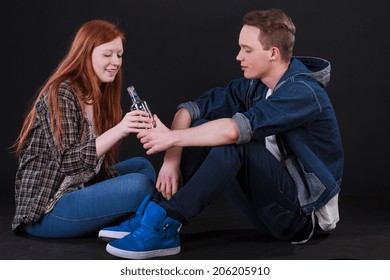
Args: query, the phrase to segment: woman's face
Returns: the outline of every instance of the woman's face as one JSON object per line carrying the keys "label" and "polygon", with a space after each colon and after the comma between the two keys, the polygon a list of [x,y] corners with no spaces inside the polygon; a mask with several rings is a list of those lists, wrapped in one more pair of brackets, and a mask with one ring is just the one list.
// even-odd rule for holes
{"label": "woman's face", "polygon": [[113,82],[117,73],[120,68],[122,64],[123,46],[122,40],[118,37],[110,42],[95,47],[92,53],[92,64],[97,78],[100,83],[106,83]]}

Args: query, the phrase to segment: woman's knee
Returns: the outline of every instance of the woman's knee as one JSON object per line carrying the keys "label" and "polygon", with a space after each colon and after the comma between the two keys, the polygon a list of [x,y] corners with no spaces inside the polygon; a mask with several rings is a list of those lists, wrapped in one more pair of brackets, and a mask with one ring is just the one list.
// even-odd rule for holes
{"label": "woman's knee", "polygon": [[124,181],[122,185],[129,188],[131,190],[129,191],[145,193],[145,195],[149,193],[151,193],[155,191],[155,182],[148,176],[144,174],[140,173],[131,173],[121,176],[122,177]]}
{"label": "woman's knee", "polygon": [[121,175],[123,175],[133,173],[138,173],[146,175],[151,180],[154,182],[156,181],[156,173],[154,167],[151,162],[147,159],[143,157],[135,157],[128,159],[118,163],[112,167]]}

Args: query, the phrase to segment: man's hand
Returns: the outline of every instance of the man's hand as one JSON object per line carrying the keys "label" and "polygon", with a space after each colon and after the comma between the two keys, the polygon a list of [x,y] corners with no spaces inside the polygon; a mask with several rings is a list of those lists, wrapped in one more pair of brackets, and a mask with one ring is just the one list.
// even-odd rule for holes
{"label": "man's hand", "polygon": [[154,115],[154,118],[156,125],[154,128],[141,131],[137,134],[137,137],[143,145],[144,149],[147,149],[146,154],[150,155],[159,152],[164,151],[171,147],[172,147],[174,141],[172,131],[164,125],[156,115]]}
{"label": "man's hand", "polygon": [[180,170],[180,168],[176,165],[165,162],[164,163],[159,172],[156,184],[156,189],[162,194],[165,199],[169,200],[178,190],[181,187],[182,183],[182,178]]}

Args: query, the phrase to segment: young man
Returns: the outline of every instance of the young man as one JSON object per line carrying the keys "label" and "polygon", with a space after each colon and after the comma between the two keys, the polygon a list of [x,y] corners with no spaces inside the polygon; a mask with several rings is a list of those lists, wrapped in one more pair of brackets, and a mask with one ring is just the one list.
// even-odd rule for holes
{"label": "young man", "polygon": [[[237,56],[245,77],[231,81],[227,87],[211,89],[195,101],[180,104],[170,130],[156,117],[157,127],[139,133],[138,137],[149,155],[166,150],[163,165],[158,175],[157,188],[166,199],[157,201],[148,196],[140,207],[136,217],[116,227],[104,229],[107,238],[119,238],[107,244],[107,251],[111,254],[125,258],[140,259],[180,253],[179,228],[193,218],[220,193],[224,191],[231,195],[253,222],[261,233],[292,242],[307,242],[319,228],[328,231],[334,229],[339,219],[338,210],[338,197],[343,169],[343,156],[342,143],[334,110],[325,89],[330,77],[330,63],[324,59],[304,57],[292,57],[295,35],[295,27],[289,16],[277,9],[251,11],[244,16],[239,39],[240,50]],[[204,157],[199,153],[189,161],[185,155],[191,148],[182,147],[203,147]],[[189,174],[183,174],[184,185],[180,188],[181,171]],[[117,237],[116,232],[124,233]]]}

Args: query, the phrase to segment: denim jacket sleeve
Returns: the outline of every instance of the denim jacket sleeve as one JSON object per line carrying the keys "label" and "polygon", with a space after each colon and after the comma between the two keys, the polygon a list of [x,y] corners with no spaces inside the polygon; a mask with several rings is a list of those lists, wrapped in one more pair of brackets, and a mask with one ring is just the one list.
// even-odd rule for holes
{"label": "denim jacket sleeve", "polygon": [[295,80],[292,77],[289,81],[285,81],[280,87],[278,87],[268,99],[263,99],[259,98],[254,101],[252,106],[245,112],[236,114],[242,114],[242,118],[246,118],[252,127],[253,136],[258,139],[262,139],[268,136],[278,134],[302,126],[309,123],[321,112],[322,108],[314,91],[310,85],[302,80]]}
{"label": "denim jacket sleeve", "polygon": [[239,138],[237,143],[245,143],[250,141],[253,137],[252,128],[249,120],[240,113],[235,112],[243,112],[247,110],[248,103],[247,96],[254,81],[243,78],[231,81],[228,86],[224,88],[218,87],[208,91],[195,101],[191,101],[181,104],[177,107],[178,109],[183,108],[188,111],[193,121],[200,119],[204,119],[211,120],[221,118],[233,118],[235,121],[239,129]]}
{"label": "denim jacket sleeve", "polygon": [[245,98],[245,94],[250,84],[250,80],[242,78],[241,79],[237,79],[230,82],[227,87],[217,87],[209,90],[203,94],[196,100],[180,104],[177,108],[185,108],[190,114],[193,121],[200,119],[205,119],[212,120],[222,118],[230,118],[237,112],[241,112],[246,110]]}
{"label": "denim jacket sleeve", "polygon": [[243,78],[231,81],[226,88],[215,88],[208,91],[196,100],[181,104],[177,107],[188,110],[193,121],[199,119],[207,119],[211,120],[219,118],[231,117],[235,120],[239,130],[239,137],[238,144],[250,142],[253,138],[262,139],[267,136],[277,134],[305,124],[315,117],[322,109],[311,86],[303,78],[295,80],[294,77],[283,82],[275,92],[268,99],[264,99],[259,91],[259,87],[250,88],[253,81]]}

